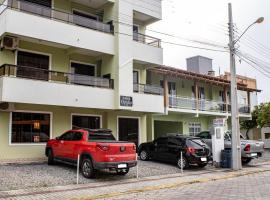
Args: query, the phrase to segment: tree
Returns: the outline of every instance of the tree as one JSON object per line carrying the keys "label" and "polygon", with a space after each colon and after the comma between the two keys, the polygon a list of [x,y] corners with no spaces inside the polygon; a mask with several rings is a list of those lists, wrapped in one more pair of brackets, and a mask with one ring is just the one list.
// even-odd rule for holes
{"label": "tree", "polygon": [[266,103],[264,103],[259,106],[260,107],[259,110],[260,108],[258,115],[257,120],[256,120],[259,127],[261,127],[261,128],[266,126],[270,126],[270,102]]}
{"label": "tree", "polygon": [[265,126],[270,126],[270,102],[266,103],[262,103],[258,106],[255,106],[255,108],[252,113],[252,118],[251,120],[247,120],[240,122],[241,129],[245,129],[246,131],[246,135],[249,140],[249,136],[248,134],[249,130],[253,129],[254,128],[260,127],[261,128]]}
{"label": "tree", "polygon": [[252,113],[251,112],[252,116],[251,120],[247,120],[243,121],[240,122],[241,129],[245,129],[246,131],[246,136],[248,140],[250,138],[248,134],[249,133],[249,129],[250,130],[257,127],[258,126],[257,122],[259,111],[259,106],[256,106]]}

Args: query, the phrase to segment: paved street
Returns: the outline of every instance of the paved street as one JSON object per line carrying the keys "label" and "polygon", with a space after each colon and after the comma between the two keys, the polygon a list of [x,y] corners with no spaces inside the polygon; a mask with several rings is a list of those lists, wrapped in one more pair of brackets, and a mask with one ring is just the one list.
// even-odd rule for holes
{"label": "paved street", "polygon": [[[6,191],[0,192],[0,199],[24,200],[49,199],[53,199],[64,200],[69,199],[76,200],[99,199],[182,199],[184,196],[187,199],[244,199],[269,199],[270,195],[270,164],[265,163],[263,164],[258,164],[253,166],[245,167],[242,171],[236,172],[218,169],[210,171],[205,171],[204,173],[194,172],[195,173],[187,172],[180,174],[165,175],[135,179],[126,179],[107,182],[91,183],[80,185],[61,186],[20,190]],[[216,196],[222,194],[223,198]]]}
{"label": "paved street", "polygon": [[177,187],[172,189],[158,190],[147,192],[138,193],[111,198],[109,199],[118,200],[134,199],[147,200],[156,200],[161,199],[180,200],[178,199],[192,200],[196,199],[197,200],[216,200],[241,200],[239,199],[248,200],[270,200],[270,172],[265,172],[263,173],[255,174],[246,176],[212,182],[200,183],[188,185],[187,186]]}

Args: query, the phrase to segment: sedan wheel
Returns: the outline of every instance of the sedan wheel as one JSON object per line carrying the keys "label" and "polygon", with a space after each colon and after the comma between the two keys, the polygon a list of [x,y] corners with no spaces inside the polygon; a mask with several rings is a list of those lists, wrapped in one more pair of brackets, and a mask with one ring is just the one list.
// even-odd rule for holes
{"label": "sedan wheel", "polygon": [[94,171],[91,160],[89,159],[84,159],[82,163],[82,173],[84,177],[89,178],[93,178],[94,174]]}
{"label": "sedan wheel", "polygon": [[189,165],[187,160],[184,156],[182,159],[182,163],[181,160],[181,159],[180,157],[177,161],[177,165],[179,169],[180,168],[181,170],[181,166],[182,164],[182,169],[184,169],[188,168]]}
{"label": "sedan wheel", "polygon": [[149,156],[147,151],[143,150],[142,150],[140,154],[140,159],[144,161],[148,160]]}

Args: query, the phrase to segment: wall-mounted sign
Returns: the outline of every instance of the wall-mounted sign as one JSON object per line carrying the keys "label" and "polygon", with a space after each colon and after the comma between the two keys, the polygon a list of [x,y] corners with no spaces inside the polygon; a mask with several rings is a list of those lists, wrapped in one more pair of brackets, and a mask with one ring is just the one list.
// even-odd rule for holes
{"label": "wall-mounted sign", "polygon": [[133,98],[129,96],[120,96],[120,106],[131,107],[133,106]]}
{"label": "wall-mounted sign", "polygon": [[213,126],[216,127],[225,127],[226,125],[226,118],[216,118],[218,119],[214,119],[213,122]]}

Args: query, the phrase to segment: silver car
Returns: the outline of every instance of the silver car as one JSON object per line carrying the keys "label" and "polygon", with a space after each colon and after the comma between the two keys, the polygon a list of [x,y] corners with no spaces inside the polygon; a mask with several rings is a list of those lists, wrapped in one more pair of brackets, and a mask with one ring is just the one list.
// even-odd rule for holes
{"label": "silver car", "polygon": [[[261,157],[264,151],[264,142],[255,140],[249,140],[245,139],[242,135],[240,135],[241,149],[241,155],[242,163],[244,164],[248,164],[253,158],[257,158]],[[212,146],[212,141],[211,136],[212,136],[209,131],[205,131],[198,134],[197,133],[197,137],[199,137],[203,139],[210,148],[211,150]],[[230,131],[226,131],[224,137],[224,149],[231,148],[231,133]]]}

